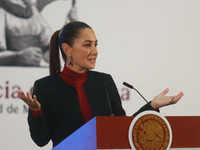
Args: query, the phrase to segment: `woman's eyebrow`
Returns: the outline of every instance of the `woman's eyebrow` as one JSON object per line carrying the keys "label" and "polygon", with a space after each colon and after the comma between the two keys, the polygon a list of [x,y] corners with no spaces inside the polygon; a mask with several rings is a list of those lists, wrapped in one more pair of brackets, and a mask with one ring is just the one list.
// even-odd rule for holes
{"label": "woman's eyebrow", "polygon": [[[86,40],[83,42],[88,42],[92,43],[92,41],[90,40]],[[98,42],[98,40],[94,41],[97,42]]]}

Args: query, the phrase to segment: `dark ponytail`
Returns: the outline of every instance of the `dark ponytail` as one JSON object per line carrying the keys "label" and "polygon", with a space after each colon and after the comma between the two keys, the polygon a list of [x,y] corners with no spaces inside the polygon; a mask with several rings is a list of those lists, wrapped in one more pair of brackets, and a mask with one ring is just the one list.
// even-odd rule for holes
{"label": "dark ponytail", "polygon": [[59,36],[60,30],[56,30],[58,31],[55,31],[51,37],[50,41],[50,45],[49,60],[49,67],[50,75],[55,74],[55,73],[60,72],[61,68],[60,58],[59,53],[58,36]]}
{"label": "dark ponytail", "polygon": [[71,47],[73,47],[74,41],[75,39],[80,37],[80,31],[86,28],[91,28],[90,26],[83,22],[78,21],[74,21],[65,25],[61,30],[57,30],[52,36],[50,42],[50,48],[49,63],[50,75],[54,74],[61,71],[61,66],[59,52],[59,48],[60,48],[63,60],[66,62],[67,61],[67,57],[62,48],[62,43],[66,43]]}

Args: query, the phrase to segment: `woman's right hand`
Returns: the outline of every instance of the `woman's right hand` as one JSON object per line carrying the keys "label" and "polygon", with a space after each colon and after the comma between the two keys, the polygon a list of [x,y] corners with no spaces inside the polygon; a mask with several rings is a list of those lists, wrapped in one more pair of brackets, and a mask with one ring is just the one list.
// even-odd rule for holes
{"label": "woman's right hand", "polygon": [[37,100],[37,98],[34,94],[33,99],[31,98],[29,92],[26,93],[26,96],[23,91],[19,90],[15,91],[18,93],[19,98],[23,100],[29,107],[30,109],[36,111],[41,109],[41,105]]}

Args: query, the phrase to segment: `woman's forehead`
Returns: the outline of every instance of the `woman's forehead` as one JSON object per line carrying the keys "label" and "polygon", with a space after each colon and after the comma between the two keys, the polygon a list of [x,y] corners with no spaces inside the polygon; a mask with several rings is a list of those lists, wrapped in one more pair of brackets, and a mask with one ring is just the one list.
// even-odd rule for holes
{"label": "woman's forehead", "polygon": [[97,39],[94,31],[90,28],[86,28],[80,31],[80,38],[82,38],[84,40],[97,41]]}

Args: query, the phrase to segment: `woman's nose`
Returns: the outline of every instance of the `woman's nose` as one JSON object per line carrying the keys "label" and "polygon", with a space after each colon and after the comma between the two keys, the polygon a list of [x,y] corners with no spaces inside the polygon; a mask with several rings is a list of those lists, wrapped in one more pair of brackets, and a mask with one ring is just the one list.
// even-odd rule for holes
{"label": "woman's nose", "polygon": [[93,46],[92,48],[92,52],[90,53],[94,54],[98,54],[98,51],[96,46]]}

